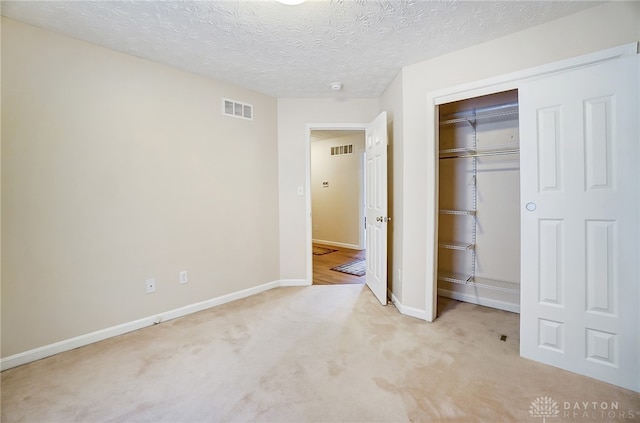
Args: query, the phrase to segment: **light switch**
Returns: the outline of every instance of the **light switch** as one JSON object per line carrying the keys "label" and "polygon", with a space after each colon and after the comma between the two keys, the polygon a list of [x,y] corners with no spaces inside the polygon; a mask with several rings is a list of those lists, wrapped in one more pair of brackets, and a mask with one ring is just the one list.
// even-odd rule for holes
{"label": "light switch", "polygon": [[303,196],[304,194],[304,187],[302,186],[298,186],[297,189],[297,195],[299,196]]}

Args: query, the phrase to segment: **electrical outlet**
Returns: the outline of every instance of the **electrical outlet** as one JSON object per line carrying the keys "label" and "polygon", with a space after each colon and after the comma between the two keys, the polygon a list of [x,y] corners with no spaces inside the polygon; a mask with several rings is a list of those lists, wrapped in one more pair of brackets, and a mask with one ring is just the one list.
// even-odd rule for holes
{"label": "electrical outlet", "polygon": [[183,271],[179,272],[179,283],[182,284],[186,284],[188,281],[188,272],[186,271]]}
{"label": "electrical outlet", "polygon": [[146,280],[146,294],[153,293],[156,291],[156,282],[154,278],[151,278]]}

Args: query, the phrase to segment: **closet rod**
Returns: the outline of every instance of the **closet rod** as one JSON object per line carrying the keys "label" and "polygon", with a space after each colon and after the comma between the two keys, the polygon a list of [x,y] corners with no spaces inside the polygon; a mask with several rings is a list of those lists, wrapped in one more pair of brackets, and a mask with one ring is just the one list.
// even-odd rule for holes
{"label": "closet rod", "polygon": [[486,113],[508,109],[516,107],[517,108],[519,104],[518,104],[517,100],[516,102],[508,103],[503,104],[494,106],[489,106],[475,109],[476,113],[476,114],[481,113]]}
{"label": "closet rod", "polygon": [[443,116],[449,118],[440,121],[440,126],[444,126],[464,122],[475,123],[477,119],[482,120],[504,117],[509,117],[518,115],[518,102],[514,102],[512,103],[503,104],[495,106],[488,106],[467,111],[454,113]]}
{"label": "closet rod", "polygon": [[508,155],[519,154],[519,149],[517,150],[504,150],[500,151],[482,152],[471,152],[468,154],[464,154],[449,156],[445,156],[439,158],[441,159],[465,158],[481,157],[494,156]]}

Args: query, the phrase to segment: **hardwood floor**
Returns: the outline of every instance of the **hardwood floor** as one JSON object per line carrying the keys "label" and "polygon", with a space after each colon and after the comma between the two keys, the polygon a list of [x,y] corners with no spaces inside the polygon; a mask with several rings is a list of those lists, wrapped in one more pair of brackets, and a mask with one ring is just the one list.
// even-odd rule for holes
{"label": "hardwood floor", "polygon": [[342,284],[365,284],[365,276],[355,276],[331,270],[331,268],[359,258],[365,258],[365,250],[356,250],[340,247],[317,244],[312,244],[317,247],[333,249],[338,251],[322,255],[313,255],[313,285],[319,285]]}

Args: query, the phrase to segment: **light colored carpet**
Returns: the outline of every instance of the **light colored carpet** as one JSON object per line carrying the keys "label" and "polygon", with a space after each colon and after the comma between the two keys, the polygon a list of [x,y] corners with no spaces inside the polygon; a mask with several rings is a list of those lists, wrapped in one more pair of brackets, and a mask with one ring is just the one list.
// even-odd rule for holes
{"label": "light colored carpet", "polygon": [[[313,422],[399,422],[410,421],[505,422],[540,422],[544,419],[529,415],[531,403],[543,395],[552,398],[559,406],[559,416],[546,422],[631,420],[620,417],[620,411],[640,410],[639,394],[518,357],[518,315],[449,300],[441,300],[441,317],[432,324],[401,315],[393,306],[381,307],[368,289],[361,285],[336,285],[278,289],[28,364],[2,373],[2,422],[222,422],[226,421]],[[618,414],[610,419],[565,416],[564,403],[587,402],[617,402]]]}

